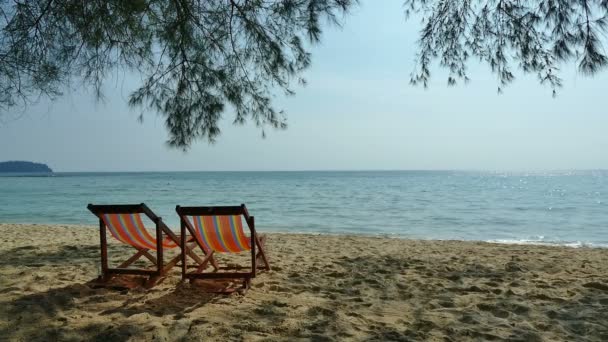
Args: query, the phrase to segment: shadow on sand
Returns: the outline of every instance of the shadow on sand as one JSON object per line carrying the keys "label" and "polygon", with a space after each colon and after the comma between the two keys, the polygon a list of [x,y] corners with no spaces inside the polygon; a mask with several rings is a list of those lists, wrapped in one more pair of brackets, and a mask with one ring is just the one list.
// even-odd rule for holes
{"label": "shadow on sand", "polygon": [[[400,341],[423,340],[433,337],[449,341],[480,340],[541,341],[548,335],[573,340],[608,340],[608,287],[603,283],[577,279],[567,283],[547,277],[541,285],[537,275],[520,265],[507,262],[491,266],[481,264],[438,263],[413,257],[401,258],[384,255],[342,256],[332,260],[313,260],[297,268],[279,267],[256,285],[267,293],[265,299],[251,298],[247,306],[238,300],[201,292],[185,283],[163,290],[120,292],[103,289],[92,289],[83,284],[74,284],[41,292],[19,296],[2,304],[0,335],[7,340],[47,341],[51,340],[78,341],[84,338],[96,341],[123,341],[135,336],[151,337],[166,333],[183,324],[180,334],[185,339],[200,330],[219,326],[230,333],[223,334],[239,339],[255,333],[281,339],[296,337],[320,341],[348,338],[383,341]],[[0,254],[0,265],[19,264],[69,265],[96,262],[97,246],[74,247],[67,246],[54,252],[16,249]],[[227,302],[224,320],[211,323],[207,319],[205,306],[217,298]],[[310,301],[289,301],[292,296],[300,296]],[[148,316],[169,318],[164,320],[148,320]],[[390,322],[384,317],[400,317]],[[196,309],[200,314],[190,316]]]}
{"label": "shadow on sand", "polygon": [[126,318],[138,315],[164,316],[176,321],[184,317],[184,315],[204,306],[217,296],[199,292],[187,285],[179,285],[169,292],[152,297],[146,291],[118,291],[103,289],[93,289],[84,284],[74,284],[60,288],[56,288],[43,292],[25,295],[4,304],[2,319],[8,323],[0,332],[3,340],[47,341],[51,340],[74,341],[82,340],[83,336],[96,341],[121,341],[137,335],[150,327],[145,325],[137,325],[130,321],[115,318],[111,323],[90,324],[82,326],[77,322],[82,318],[87,321],[94,321],[94,316],[119,315]]}
{"label": "shadow on sand", "polygon": [[[203,293],[186,285],[179,284],[167,290],[152,289],[151,291],[135,290],[129,292],[106,289],[94,289],[81,281],[94,279],[99,263],[99,246],[95,245],[79,246],[65,245],[51,250],[46,246],[20,247],[0,252],[0,267],[15,267],[18,276],[14,279],[0,279],[0,292],[13,299],[0,303],[0,341],[50,341],[54,340],[69,341],[80,341],[86,338],[98,341],[121,341],[133,336],[137,336],[150,327],[119,319],[111,319],[111,323],[95,323],[95,317],[118,315],[128,318],[137,315],[168,316],[173,320],[179,320],[186,314],[204,306],[216,296],[212,294]],[[109,245],[109,254],[116,257],[115,262],[133,254],[133,250],[127,246],[117,245]],[[35,292],[36,285],[47,281],[57,287],[45,291]],[[31,289],[24,285],[26,281],[35,286]]]}
{"label": "shadow on sand", "polygon": [[[66,266],[99,263],[100,253],[100,247],[97,245],[86,245],[82,246],[76,245],[62,245],[55,249],[51,249],[47,246],[23,246],[0,252],[0,266],[16,265],[30,267],[57,266]],[[110,244],[108,247],[108,255],[116,260],[125,259],[132,255],[135,251],[131,248],[124,245]]]}
{"label": "shadow on sand", "polygon": [[[476,340],[540,341],[552,335],[574,340],[608,340],[608,287],[602,283],[585,281],[573,282],[568,285],[569,296],[546,295],[563,289],[563,284],[556,280],[537,287],[529,284],[539,284],[538,275],[511,261],[492,267],[482,264],[444,264],[413,258],[400,258],[379,255],[375,256],[340,257],[332,263],[312,265],[308,271],[286,272],[283,284],[270,285],[271,291],[277,292],[277,296],[294,293],[323,298],[323,304],[312,306],[307,310],[303,328],[305,337],[317,340],[329,340],[326,335],[347,338],[365,336],[365,340],[390,341],[426,340],[432,336],[449,341]],[[274,314],[274,319],[282,319],[278,313],[294,310],[279,302],[264,310]],[[390,315],[404,317],[391,322],[384,318],[386,312]],[[528,282],[528,290],[524,291],[519,286]],[[301,277],[301,273],[315,275],[309,278]]]}

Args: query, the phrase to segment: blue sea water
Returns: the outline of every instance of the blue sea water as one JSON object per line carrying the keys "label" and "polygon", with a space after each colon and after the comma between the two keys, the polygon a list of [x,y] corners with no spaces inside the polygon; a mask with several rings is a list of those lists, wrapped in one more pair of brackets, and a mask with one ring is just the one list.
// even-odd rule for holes
{"label": "blue sea water", "polygon": [[214,172],[110,173],[56,173],[52,177],[0,176],[0,223],[51,223],[97,225],[97,219],[85,208],[88,203],[103,204],[146,203],[172,227],[179,227],[174,209],[176,205],[237,205],[244,202],[256,219],[256,226],[260,231],[339,234],[360,234],[422,239],[448,239],[505,242],[561,244],[575,246],[608,246],[608,171],[587,171],[528,173],[441,171],[324,171],[320,172]]}

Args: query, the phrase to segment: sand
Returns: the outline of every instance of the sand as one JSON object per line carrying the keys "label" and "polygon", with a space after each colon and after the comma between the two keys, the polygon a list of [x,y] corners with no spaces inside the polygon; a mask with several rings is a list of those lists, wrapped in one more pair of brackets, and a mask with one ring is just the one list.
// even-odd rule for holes
{"label": "sand", "polygon": [[[364,237],[269,234],[268,249],[274,271],[259,275],[253,282],[253,287],[243,296],[236,294],[229,296],[208,294],[191,284],[181,284],[178,268],[161,284],[150,290],[121,291],[89,288],[85,283],[97,276],[99,267],[98,231],[92,227],[0,224],[0,341],[78,341],[83,340],[110,341],[204,341],[384,340],[464,341],[468,340],[569,341],[608,341],[608,250],[602,249],[512,245],[451,241],[420,241]],[[118,244],[111,244],[110,255],[115,262],[128,255],[129,250]]]}

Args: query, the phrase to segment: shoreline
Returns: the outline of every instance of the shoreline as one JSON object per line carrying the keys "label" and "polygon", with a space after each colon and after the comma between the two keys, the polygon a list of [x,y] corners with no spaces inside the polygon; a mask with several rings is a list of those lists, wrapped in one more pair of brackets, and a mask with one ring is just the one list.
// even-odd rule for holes
{"label": "shoreline", "polygon": [[[584,249],[608,249],[608,243],[604,243],[573,241],[540,241],[532,240],[500,239],[479,240],[469,239],[448,239],[428,238],[406,237],[401,235],[381,233],[374,234],[362,233],[316,232],[294,231],[290,232],[280,231],[268,231],[263,229],[258,229],[262,234],[283,235],[318,236],[363,238],[384,239],[394,239],[408,241],[427,241],[448,242],[481,243],[503,245],[530,246],[539,246],[563,248]],[[25,226],[44,226],[67,227],[91,229],[100,229],[96,226],[87,224],[61,223],[54,223],[48,224],[46,223],[0,222],[0,226],[4,225]],[[169,227],[174,233],[180,230]]]}
{"label": "shoreline", "polygon": [[[258,340],[281,341],[296,339],[332,341],[393,340],[515,340],[538,341],[571,340],[608,341],[608,250],[600,248],[573,248],[552,246],[511,245],[480,242],[393,239],[378,237],[305,235],[268,233],[267,250],[273,270],[258,275],[246,295],[221,296],[204,293],[200,288],[180,281],[179,269],[174,268],[167,280],[150,290],[118,291],[88,288],[85,283],[97,276],[99,267],[99,237],[97,229],[78,229],[79,225],[30,225],[0,224],[0,335],[9,341],[32,340],[110,340],[135,341],[189,339],[194,340]],[[132,249],[109,239],[111,263],[120,262],[132,254]],[[222,255],[218,262],[246,261]]]}

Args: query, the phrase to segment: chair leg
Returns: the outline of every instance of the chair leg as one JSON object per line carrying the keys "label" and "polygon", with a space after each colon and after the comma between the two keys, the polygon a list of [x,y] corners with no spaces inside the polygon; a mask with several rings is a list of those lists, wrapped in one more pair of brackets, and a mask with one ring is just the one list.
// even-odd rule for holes
{"label": "chair leg", "polygon": [[256,235],[256,243],[259,250],[259,251],[256,256],[256,265],[260,260],[264,262],[264,267],[257,267],[270,271],[271,269],[270,265],[267,258],[264,248],[266,240],[266,236],[265,235],[259,236]]}
{"label": "chair leg", "polygon": [[116,275],[110,274],[103,274],[96,279],[101,282],[108,282]]}
{"label": "chair leg", "polygon": [[214,251],[212,250],[208,250],[197,244],[200,247],[204,254],[204,258],[200,264],[199,262],[199,266],[197,272],[200,272],[206,267],[207,263],[211,263],[215,271],[219,270],[220,268],[214,256]]}
{"label": "chair leg", "polygon": [[[241,286],[234,287],[235,283],[229,284],[233,286],[226,285],[222,287],[211,288],[207,288],[205,292],[211,293],[228,295],[232,294],[236,292],[242,295],[246,294],[246,293],[251,287],[251,281],[250,277],[242,280]],[[199,279],[190,278],[190,283],[197,286],[197,280],[203,280]]]}
{"label": "chair leg", "polygon": [[202,259],[197,255],[195,254],[193,250],[197,245],[197,244],[195,241],[188,246],[187,244],[186,250],[186,254],[192,258],[197,264],[199,264],[203,263],[203,259]]}
{"label": "chair leg", "polygon": [[243,285],[242,288],[238,289],[237,292],[242,295],[245,295],[250,288],[251,283],[251,279],[249,278],[248,278],[243,281]]}
{"label": "chair leg", "polygon": [[[215,251],[211,251],[209,255],[207,255],[203,261],[203,263],[199,265],[196,272],[199,273],[203,271],[206,267],[208,262],[211,260],[213,260],[214,252]],[[217,270],[217,269],[218,268],[214,269]]]}
{"label": "chair leg", "polygon": [[148,250],[146,249],[139,249],[138,252],[124,262],[117,267],[120,268],[125,268],[129,266],[140,258],[140,257],[145,255],[145,252],[146,254]]}
{"label": "chair leg", "polygon": [[155,286],[167,277],[158,275],[156,276],[152,276],[147,279],[143,284],[144,288],[149,289]]}
{"label": "chair leg", "polygon": [[[196,247],[196,244],[191,244],[190,246],[186,246],[186,254],[191,257],[194,255],[197,258],[193,258],[197,264],[202,264],[204,260],[201,259],[191,250]],[[166,264],[163,267],[163,272],[166,272],[179,263],[181,259],[181,254],[171,260]]]}
{"label": "chair leg", "polygon": [[155,265],[159,264],[158,263],[157,259],[152,255],[149,253],[147,249],[142,251],[143,255],[144,256],[148,259]]}

